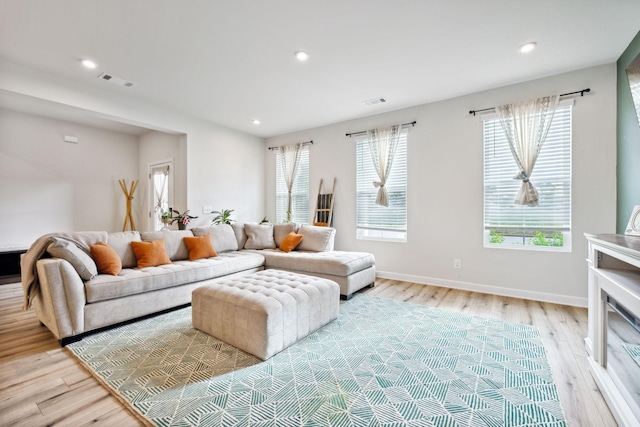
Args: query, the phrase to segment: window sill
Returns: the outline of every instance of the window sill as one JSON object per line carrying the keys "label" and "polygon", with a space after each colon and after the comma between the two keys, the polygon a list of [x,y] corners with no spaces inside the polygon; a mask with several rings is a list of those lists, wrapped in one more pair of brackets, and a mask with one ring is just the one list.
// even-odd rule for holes
{"label": "window sill", "polygon": [[407,235],[406,231],[379,230],[365,229],[357,229],[356,236],[356,240],[360,240],[381,241],[386,242],[407,243]]}
{"label": "window sill", "polygon": [[560,246],[540,246],[529,244],[531,245],[505,244],[506,243],[499,244],[485,243],[483,248],[496,249],[518,250],[527,251],[552,252],[562,252],[569,253],[572,251],[570,245]]}

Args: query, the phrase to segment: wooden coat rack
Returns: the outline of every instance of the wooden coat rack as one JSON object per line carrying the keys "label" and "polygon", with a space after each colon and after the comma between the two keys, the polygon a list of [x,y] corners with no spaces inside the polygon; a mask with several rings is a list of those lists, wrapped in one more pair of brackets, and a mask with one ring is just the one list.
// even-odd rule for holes
{"label": "wooden coat rack", "polygon": [[134,219],[132,213],[132,205],[133,195],[135,191],[139,181],[138,180],[132,181],[130,188],[131,189],[127,189],[126,181],[123,179],[118,181],[124,194],[126,198],[126,213],[122,231],[126,231],[127,227],[129,223],[131,231],[136,231],[135,226]]}

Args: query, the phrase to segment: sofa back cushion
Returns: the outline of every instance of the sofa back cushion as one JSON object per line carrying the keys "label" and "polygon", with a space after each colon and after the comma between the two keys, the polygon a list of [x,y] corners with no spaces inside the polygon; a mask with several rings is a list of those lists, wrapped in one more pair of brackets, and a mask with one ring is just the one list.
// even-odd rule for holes
{"label": "sofa back cushion", "polygon": [[125,232],[117,232],[109,233],[106,242],[118,255],[122,263],[122,268],[135,268],[137,264],[136,258],[131,246],[131,241],[141,241],[140,233],[136,231],[127,231]]}
{"label": "sofa back cushion", "polygon": [[298,234],[302,234],[303,238],[297,248],[299,250],[313,251],[317,252],[332,251],[334,247],[334,240],[336,231],[335,228],[304,224],[299,227]]}
{"label": "sofa back cushion", "polygon": [[247,236],[244,229],[244,223],[240,223],[236,222],[237,223],[232,223],[231,226],[235,234],[238,246],[239,250],[240,249],[244,248],[247,238]]}
{"label": "sofa back cushion", "polygon": [[274,228],[273,224],[266,224],[244,223],[244,229],[247,236],[247,240],[244,246],[245,249],[275,249],[276,247],[274,239]]}
{"label": "sofa back cushion", "polygon": [[239,246],[237,240],[236,235],[231,225],[225,224],[221,224],[217,225],[213,225],[209,227],[197,228],[193,228],[192,231],[194,236],[210,235],[216,252],[219,253],[238,250]]}
{"label": "sofa back cushion", "polygon": [[161,239],[164,240],[164,246],[168,256],[171,261],[186,260],[189,258],[189,252],[183,240],[184,237],[193,237],[194,235],[191,230],[164,230],[166,231],[141,232],[141,238],[143,242],[147,242]]}
{"label": "sofa back cushion", "polygon": [[280,246],[283,240],[290,232],[295,232],[297,228],[295,223],[288,223],[284,224],[274,224],[274,230],[273,232],[274,236],[274,240],[277,247],[281,247]]}

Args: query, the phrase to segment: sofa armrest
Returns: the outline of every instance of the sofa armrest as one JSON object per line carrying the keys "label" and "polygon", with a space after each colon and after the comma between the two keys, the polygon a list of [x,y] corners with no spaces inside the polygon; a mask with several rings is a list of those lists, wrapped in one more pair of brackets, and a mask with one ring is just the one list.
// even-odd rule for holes
{"label": "sofa armrest", "polygon": [[84,284],[74,267],[67,261],[59,258],[45,258],[37,261],[37,267],[40,291],[35,301],[36,311],[41,322],[45,324],[59,340],[84,332],[84,307],[86,303]]}

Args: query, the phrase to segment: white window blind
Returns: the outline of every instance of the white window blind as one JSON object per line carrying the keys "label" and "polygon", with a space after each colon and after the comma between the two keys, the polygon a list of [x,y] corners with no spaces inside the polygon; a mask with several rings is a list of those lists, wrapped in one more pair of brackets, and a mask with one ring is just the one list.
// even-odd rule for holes
{"label": "white window blind", "polygon": [[[300,224],[309,222],[309,146],[303,145],[292,191],[292,216],[291,221]],[[287,206],[288,192],[283,173],[281,163],[281,154],[276,150],[276,223],[281,223],[287,220]]]}
{"label": "white window blind", "polygon": [[498,232],[508,236],[523,236],[530,239],[537,231],[547,234],[555,232],[568,232],[571,228],[571,130],[572,108],[571,104],[559,105],[556,111],[547,136],[530,178],[539,193],[539,205],[534,207],[515,205],[514,200],[522,181],[513,179],[519,171],[509,147],[506,136],[497,117],[484,120],[484,227],[486,232]]}
{"label": "white window blind", "polygon": [[378,191],[372,182],[380,180],[373,165],[366,135],[356,136],[356,184],[357,188],[356,207],[356,218],[357,238],[383,240],[406,241],[407,231],[407,149],[408,131],[405,127],[401,134],[390,175],[386,183],[389,200],[389,207],[380,206],[375,203]]}

